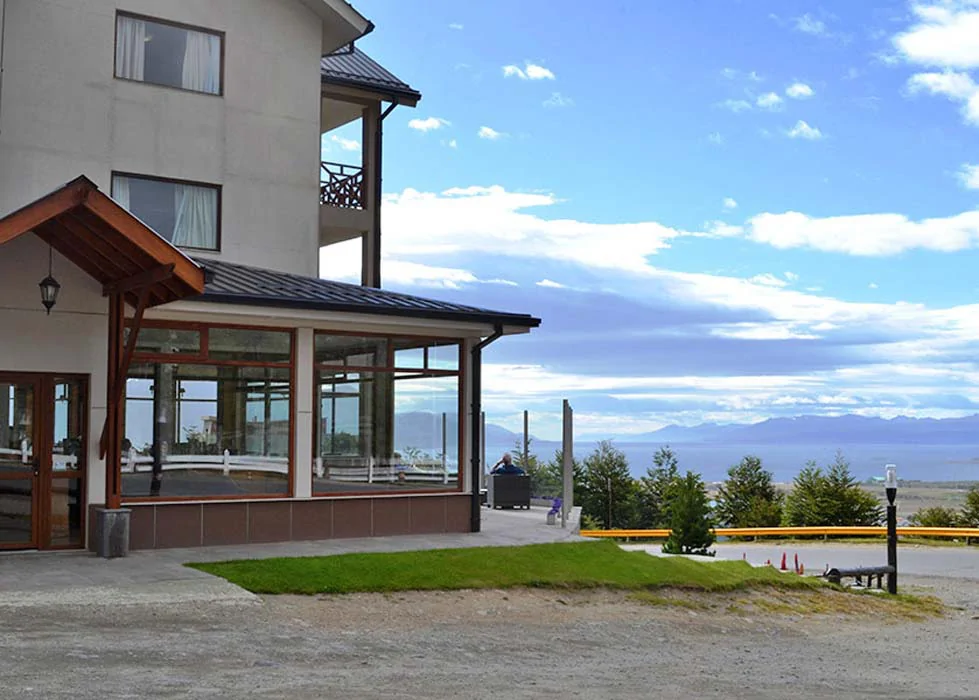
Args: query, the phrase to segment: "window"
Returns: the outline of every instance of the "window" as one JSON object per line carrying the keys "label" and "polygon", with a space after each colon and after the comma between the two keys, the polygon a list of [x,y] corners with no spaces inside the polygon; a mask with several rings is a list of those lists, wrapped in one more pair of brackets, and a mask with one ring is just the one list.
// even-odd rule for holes
{"label": "window", "polygon": [[316,446],[313,488],[315,494],[336,494],[366,492],[394,492],[416,490],[457,490],[460,486],[460,376],[458,368],[459,341],[329,335],[321,332],[315,336],[316,388]]}
{"label": "window", "polygon": [[180,247],[207,250],[219,250],[220,188],[216,186],[130,175],[114,174],[112,180],[112,195],[113,199],[165,239]]}
{"label": "window", "polygon": [[[123,497],[128,500],[163,499],[200,499],[214,497],[284,496],[289,494],[292,396],[291,333],[275,330],[212,327],[172,328],[157,324],[142,328],[137,339],[137,350],[126,384],[123,452],[121,468]],[[199,349],[197,356],[186,357],[174,351],[165,358],[159,358],[161,345],[166,353],[175,341],[180,346]],[[255,351],[265,343],[268,351],[263,356]]]}
{"label": "window", "polygon": [[215,95],[223,94],[222,76],[223,34],[177,24],[121,14],[117,14],[116,38],[115,77]]}

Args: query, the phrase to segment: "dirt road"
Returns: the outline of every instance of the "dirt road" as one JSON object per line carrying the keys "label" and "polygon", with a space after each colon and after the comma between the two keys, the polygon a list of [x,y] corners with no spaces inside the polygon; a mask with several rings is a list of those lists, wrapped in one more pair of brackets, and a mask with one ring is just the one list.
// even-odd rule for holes
{"label": "dirt road", "polygon": [[558,697],[597,698],[974,697],[979,694],[975,638],[979,632],[979,581],[917,580],[959,607],[947,618],[915,623],[875,614],[844,617],[830,609],[819,615],[798,615],[790,603],[741,593],[686,601],[680,606],[642,604],[616,593],[561,594],[550,591],[423,593],[322,598],[273,597],[247,602],[109,605],[57,605],[0,607],[0,698],[331,698],[507,698]]}

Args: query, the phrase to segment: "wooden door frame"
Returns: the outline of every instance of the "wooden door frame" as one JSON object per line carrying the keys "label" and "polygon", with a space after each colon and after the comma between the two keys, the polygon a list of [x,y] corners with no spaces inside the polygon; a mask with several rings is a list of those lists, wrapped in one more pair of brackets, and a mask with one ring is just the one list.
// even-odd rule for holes
{"label": "wooden door frame", "polygon": [[[30,477],[32,481],[31,542],[27,544],[0,545],[0,551],[6,550],[29,549],[48,550],[83,549],[85,545],[85,532],[87,509],[87,485],[89,468],[88,457],[90,435],[89,430],[90,375],[76,373],[0,371],[0,383],[21,384],[31,384],[34,392],[33,420],[34,438],[33,444],[34,460],[34,469]],[[80,432],[83,437],[82,451],[85,456],[83,469],[55,474],[52,463],[55,411],[54,402],[55,398],[54,387],[58,379],[77,381],[82,385],[84,394],[81,409],[81,421]],[[79,480],[80,542],[75,545],[51,545],[51,505],[54,478]]]}

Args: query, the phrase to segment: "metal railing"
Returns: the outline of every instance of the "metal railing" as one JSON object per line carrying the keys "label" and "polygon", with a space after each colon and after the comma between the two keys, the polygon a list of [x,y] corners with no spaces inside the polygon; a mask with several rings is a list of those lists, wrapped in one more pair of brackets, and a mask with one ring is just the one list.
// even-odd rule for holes
{"label": "metal railing", "polygon": [[365,201],[364,172],[362,167],[330,162],[321,162],[321,174],[320,203],[340,208],[359,209],[366,209]]}
{"label": "metal railing", "polygon": [[[728,537],[769,537],[820,536],[824,537],[867,536],[886,536],[887,528],[883,526],[855,527],[841,526],[827,526],[823,527],[770,527],[748,528],[717,528],[713,531],[717,536]],[[952,528],[907,526],[897,528],[897,536],[905,536],[979,539],[979,528]],[[580,535],[585,537],[606,538],[664,539],[669,537],[671,531],[667,529],[621,530],[581,530]]]}

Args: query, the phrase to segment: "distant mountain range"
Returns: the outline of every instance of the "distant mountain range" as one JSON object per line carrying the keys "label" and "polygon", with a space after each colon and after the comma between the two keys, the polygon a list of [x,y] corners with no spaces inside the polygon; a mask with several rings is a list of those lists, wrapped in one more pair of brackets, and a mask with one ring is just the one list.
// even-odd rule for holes
{"label": "distant mountain range", "polygon": [[754,445],[777,444],[915,444],[948,445],[979,444],[979,415],[942,419],[899,417],[887,419],[849,415],[839,417],[805,416],[769,419],[755,424],[721,424],[707,423],[690,427],[671,425],[649,433],[613,436],[617,442],[668,444],[749,444]]}
{"label": "distant mountain range", "polygon": [[[398,448],[415,447],[430,449],[441,445],[441,414],[419,411],[396,414],[395,435]],[[486,423],[486,441],[488,445],[512,445],[522,438],[522,434],[515,433],[495,424]],[[450,413],[445,415],[448,435],[458,435],[458,414]]]}

